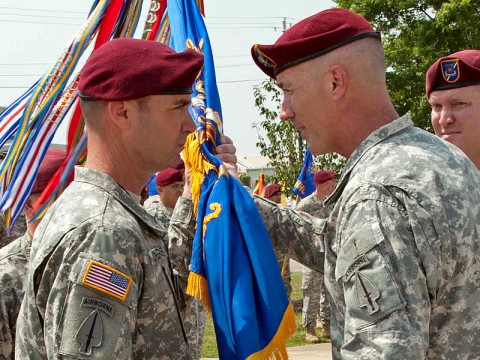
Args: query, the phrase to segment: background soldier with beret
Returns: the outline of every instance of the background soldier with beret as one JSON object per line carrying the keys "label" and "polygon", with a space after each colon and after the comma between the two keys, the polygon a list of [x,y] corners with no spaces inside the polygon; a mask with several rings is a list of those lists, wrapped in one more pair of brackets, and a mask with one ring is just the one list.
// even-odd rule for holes
{"label": "background soldier with beret", "polygon": [[[29,222],[24,234],[0,250],[0,359],[15,359],[14,355],[16,324],[17,318],[24,295],[25,280],[27,275],[30,256],[31,242],[39,221]],[[29,213],[52,177],[56,172],[66,158],[66,153],[58,149],[48,149],[46,154],[39,168],[33,188],[24,208],[28,222],[30,218]]]}
{"label": "background soldier with beret", "polygon": [[181,161],[174,167],[167,168],[157,173],[155,180],[158,192],[158,195],[151,196],[145,201],[144,206],[145,210],[153,216],[160,222],[168,227],[169,222],[178,199],[182,195],[185,184],[185,169],[183,161]]}
{"label": "background soldier with beret", "polygon": [[438,59],[429,69],[426,75],[426,95],[431,107],[431,117],[432,125],[436,135],[460,148],[474,163],[480,170],[480,50],[463,50]]}
{"label": "background soldier with beret", "polygon": [[175,296],[170,263],[164,241],[168,231],[153,219],[139,204],[141,191],[152,173],[177,163],[186,138],[196,128],[188,111],[191,99],[191,87],[203,64],[202,54],[190,49],[177,53],[167,46],[153,41],[130,39],[114,39],[94,51],[83,68],[78,86],[88,134],[88,157],[84,168],[75,168],[75,180],[51,207],[43,219],[33,239],[31,263],[24,300],[17,325],[16,353],[19,358],[80,358],[113,359],[191,359]]}
{"label": "background soldier with beret", "polygon": [[254,60],[265,73],[276,80],[284,94],[280,115],[281,120],[290,122],[301,131],[314,155],[336,152],[349,159],[335,190],[324,202],[333,209],[324,225],[312,219],[313,230],[323,233],[323,242],[307,236],[291,236],[303,226],[293,212],[289,217],[281,216],[276,205],[256,198],[275,247],[280,250],[287,249],[288,255],[306,265],[324,273],[331,306],[331,337],[333,357],[338,359],[475,359],[480,352],[480,314],[478,310],[480,295],[480,174],[472,163],[461,151],[431,134],[414,127],[408,114],[399,117],[390,99],[386,85],[384,55],[379,35],[364,18],[347,10],[330,9],[307,18],[289,29],[272,45],[256,45],[251,49]]}
{"label": "background soldier with beret", "polygon": [[[303,265],[302,274],[302,285],[303,299],[302,320],[303,326],[306,331],[306,341],[312,343],[319,342],[315,331],[317,315],[319,318],[319,323],[322,329],[321,336],[325,338],[330,338],[330,309],[323,279],[323,274],[307,267]],[[315,191],[310,195],[300,201],[295,210],[306,212],[314,216],[321,218],[326,218],[328,213],[322,202],[331,194],[335,187],[336,180],[339,176],[336,172],[329,170],[321,170],[315,173],[314,178]]]}
{"label": "background soldier with beret", "polygon": [[[286,289],[288,297],[290,298],[292,290],[291,282],[291,278],[290,263],[288,257],[285,256],[285,251],[282,252],[274,249],[275,254],[280,270],[282,274],[282,279]],[[281,204],[282,192],[282,185],[273,183],[266,186],[264,190],[264,198],[265,198],[276,204]]]}
{"label": "background soldier with beret", "polygon": [[194,237],[196,221],[192,214],[193,207],[189,185],[185,177],[185,167],[182,160],[174,167],[167,168],[157,173],[155,180],[159,195],[151,196],[144,204],[145,210],[167,229],[172,221],[178,226],[173,226],[170,230],[168,249],[174,275],[177,282],[179,295],[183,300],[180,305],[183,323],[190,348],[192,359],[200,359],[203,342],[206,312],[201,300],[186,294],[192,250],[192,241]]}

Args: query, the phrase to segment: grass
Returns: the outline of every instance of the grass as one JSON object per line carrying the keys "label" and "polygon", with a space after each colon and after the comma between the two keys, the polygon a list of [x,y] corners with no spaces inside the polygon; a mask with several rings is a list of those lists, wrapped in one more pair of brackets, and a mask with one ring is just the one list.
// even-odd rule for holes
{"label": "grass", "polygon": [[[202,358],[214,358],[218,357],[218,353],[215,334],[213,324],[211,317],[207,316],[205,328],[204,342],[202,352]],[[302,320],[301,305],[299,306],[294,306],[297,329],[296,333],[287,341],[287,347],[291,347],[308,345],[305,341],[305,331],[302,325]],[[301,287],[302,277],[302,272],[296,272],[291,274],[291,278],[292,292],[291,296],[293,304],[301,304],[303,296]],[[317,335],[320,339],[320,332],[317,328]],[[328,340],[325,339],[321,339],[323,343]]]}

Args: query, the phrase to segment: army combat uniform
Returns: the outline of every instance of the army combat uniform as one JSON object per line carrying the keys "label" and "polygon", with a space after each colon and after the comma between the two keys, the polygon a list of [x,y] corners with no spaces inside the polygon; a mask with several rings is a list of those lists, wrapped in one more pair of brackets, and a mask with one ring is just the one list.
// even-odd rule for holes
{"label": "army combat uniform", "polygon": [[24,293],[24,285],[28,270],[28,264],[30,256],[31,240],[29,235],[26,233],[0,250],[0,359],[14,359],[14,351],[15,345],[14,341],[16,329],[16,323]]}
{"label": "army combat uniform", "polygon": [[10,234],[8,234],[4,221],[3,217],[0,216],[0,248],[5,246],[14,240],[24,235],[26,231],[27,227],[26,219],[24,212],[22,212],[15,223],[11,230]]}
{"label": "army combat uniform", "polygon": [[[313,270],[303,265],[302,274],[303,307],[302,312],[302,321],[304,328],[315,327],[317,315],[319,315],[322,329],[329,329],[330,323],[330,308],[324,282],[324,277],[323,273]],[[327,212],[322,202],[315,194],[311,194],[298,203],[296,210],[306,212],[319,218],[327,218]]]}
{"label": "army combat uniform", "polygon": [[146,211],[151,215],[167,229],[171,218],[173,210],[165,206],[162,202],[159,195],[155,195],[150,197],[145,201],[143,206]]}
{"label": "army combat uniform", "polygon": [[323,226],[324,243],[305,237],[292,236],[292,232],[301,224],[292,216],[283,219],[274,205],[256,200],[271,230],[270,235],[276,247],[287,248],[290,256],[308,266],[321,271],[325,267],[325,282],[330,295],[332,352],[334,359],[476,359],[480,353],[480,313],[478,309],[480,294],[480,173],[459,149],[412,125],[410,118],[406,115],[376,130],[362,142],[349,159],[336,189],[326,201],[326,205],[334,204],[328,220]]}
{"label": "army combat uniform", "polygon": [[181,309],[181,313],[192,357],[192,359],[200,359],[203,343],[206,314],[205,308],[200,300],[192,296],[186,295],[187,284],[192,251],[192,244],[195,233],[195,219],[193,215],[193,205],[192,201],[181,196],[178,199],[175,209],[171,209],[165,206],[158,195],[149,198],[144,204],[144,208],[158,221],[166,227],[170,226],[169,237],[169,255],[177,282],[180,287],[178,290],[184,298],[184,305]]}
{"label": "army combat uniform", "polygon": [[170,262],[162,239],[167,236],[166,230],[153,219],[130,194],[115,183],[109,176],[93,170],[77,167],[74,181],[51,207],[37,229],[33,240],[31,261],[24,300],[17,325],[16,354],[21,359],[37,358],[88,359],[190,359],[188,346],[175,297]]}

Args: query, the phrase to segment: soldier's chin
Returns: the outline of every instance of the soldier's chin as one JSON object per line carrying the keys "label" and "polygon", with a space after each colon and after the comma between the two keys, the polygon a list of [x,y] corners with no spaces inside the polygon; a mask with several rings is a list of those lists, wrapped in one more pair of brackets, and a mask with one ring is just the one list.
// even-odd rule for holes
{"label": "soldier's chin", "polygon": [[307,144],[312,155],[319,156],[319,155],[323,155],[328,152],[323,151],[323,149],[314,142],[310,142],[307,140],[306,139]]}
{"label": "soldier's chin", "polygon": [[164,158],[161,164],[156,163],[158,168],[153,172],[156,172],[161,171],[170,167],[174,167],[175,166],[180,162],[181,158],[180,153],[179,153],[177,154],[176,154],[167,160],[165,159]]}
{"label": "soldier's chin", "polygon": [[169,164],[165,167],[173,167],[179,163],[182,159],[181,157],[181,153],[177,153],[169,160]]}

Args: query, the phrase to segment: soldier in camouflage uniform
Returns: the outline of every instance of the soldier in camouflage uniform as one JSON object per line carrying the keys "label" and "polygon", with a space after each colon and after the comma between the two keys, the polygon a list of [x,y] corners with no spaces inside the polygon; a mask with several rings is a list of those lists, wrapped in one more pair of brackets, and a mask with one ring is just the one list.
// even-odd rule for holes
{"label": "soldier in camouflage uniform", "polygon": [[[276,250],[274,250],[275,255],[281,272],[282,272],[282,279],[286,289],[288,297],[290,298],[292,290],[291,282],[291,278],[290,263],[288,257],[286,257],[286,253]],[[270,184],[265,187],[264,192],[264,197],[269,200],[277,204],[281,204],[282,186],[278,184]]]}
{"label": "soldier in camouflage uniform", "polygon": [[17,327],[16,351],[19,358],[184,359],[191,358],[177,303],[168,252],[162,240],[168,235],[166,229],[155,221],[140,205],[140,193],[152,173],[176,163],[187,135],[196,129],[188,110],[191,99],[191,87],[203,64],[203,55],[189,49],[179,53],[158,42],[124,38],[110,41],[93,52],[82,71],[78,87],[88,134],[88,156],[84,168],[76,167],[74,181],[51,207],[41,222],[33,239],[31,265]]}
{"label": "soldier in camouflage uniform", "polygon": [[168,168],[159,172],[155,179],[159,195],[152,196],[145,202],[144,207],[158,222],[168,228],[171,221],[176,224],[170,229],[169,244],[169,254],[174,274],[178,283],[180,295],[184,300],[184,304],[181,308],[181,314],[190,348],[192,359],[200,359],[203,342],[206,313],[205,309],[201,301],[194,297],[186,295],[186,291],[189,271],[188,266],[191,259],[192,245],[195,229],[195,219],[192,215],[193,206],[188,182],[185,182],[183,161],[174,168]]}
{"label": "soldier in camouflage uniform", "polygon": [[[310,343],[315,343],[319,341],[315,332],[316,318],[319,317],[320,323],[322,330],[321,336],[325,338],[330,338],[330,308],[324,284],[323,274],[307,267],[303,265],[302,276],[303,305],[302,314],[302,319],[303,325],[306,331],[306,341]],[[306,212],[319,218],[327,218],[327,213],[326,209],[323,205],[323,200],[335,189],[335,182],[339,175],[333,171],[327,170],[322,170],[317,172],[314,176],[315,191],[297,204],[296,210]]]}
{"label": "soldier in camouflage uniform", "polygon": [[480,168],[480,49],[470,49],[457,52],[438,59],[428,70],[426,76],[426,95],[431,107],[431,123],[436,135],[460,148],[474,163],[479,170]]}
{"label": "soldier in camouflage uniform", "polygon": [[[14,355],[16,324],[17,318],[23,298],[25,281],[28,270],[28,264],[30,256],[31,244],[31,240],[40,221],[29,222],[26,232],[21,236],[0,250],[0,359],[15,359]],[[38,171],[36,180],[25,206],[25,211],[30,212],[33,206],[41,194],[51,178],[60,166],[66,157],[65,151],[55,149],[49,149],[46,154]]]}
{"label": "soldier in camouflage uniform", "polygon": [[256,198],[275,247],[286,250],[291,257],[314,269],[325,272],[326,287],[330,296],[332,353],[334,359],[474,359],[480,354],[480,314],[477,310],[480,302],[480,174],[471,161],[457,148],[420,129],[414,128],[409,115],[399,117],[389,97],[386,85],[383,50],[378,35],[362,16],[343,9],[330,9],[303,20],[285,32],[273,46],[253,46],[252,54],[256,63],[265,73],[276,79],[284,94],[280,117],[301,130],[313,154],[336,152],[346,157],[347,163],[335,190],[324,203],[333,207],[326,222],[318,221],[312,231],[320,232],[324,240],[292,235],[306,225],[292,213],[285,217],[272,203]]}
{"label": "soldier in camouflage uniform", "polygon": [[0,215],[0,248],[2,248],[12,242],[12,241],[25,234],[27,227],[26,218],[24,212],[18,218],[15,223],[10,233],[8,233],[5,225],[4,218]]}
{"label": "soldier in camouflage uniform", "polygon": [[155,181],[159,195],[155,195],[148,198],[143,205],[144,209],[154,217],[167,228],[177,201],[183,192],[185,184],[184,171],[185,173],[183,161],[182,161],[174,167],[170,167],[157,173]]}

